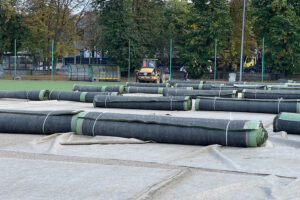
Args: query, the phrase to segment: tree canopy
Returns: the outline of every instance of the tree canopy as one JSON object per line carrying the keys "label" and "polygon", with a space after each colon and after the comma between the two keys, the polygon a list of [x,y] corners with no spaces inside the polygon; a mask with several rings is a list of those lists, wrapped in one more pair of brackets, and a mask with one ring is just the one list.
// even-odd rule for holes
{"label": "tree canopy", "polygon": [[[101,50],[110,63],[116,64],[125,70],[128,65],[128,48],[130,40],[131,56],[131,65],[133,69],[140,66],[143,58],[158,58],[162,65],[168,65],[170,52],[170,38],[173,42],[173,57],[179,65],[190,66],[189,71],[193,74],[198,75],[208,70],[213,66],[215,40],[218,44],[217,62],[220,69],[225,69],[231,67],[237,70],[239,64],[241,37],[243,0],[195,0],[191,1],[183,0],[72,0],[65,1],[55,0],[0,0],[0,63],[3,53],[13,51],[13,43],[16,38],[18,50],[26,51],[34,56],[36,63],[43,61],[45,66],[49,66],[51,55],[51,42],[54,41],[54,54],[55,58],[79,53],[74,44],[80,44],[80,48],[95,50]],[[265,61],[267,66],[271,67],[274,71],[289,72],[299,71],[300,65],[300,6],[298,0],[247,0],[246,11],[244,50],[244,58],[260,55],[262,39],[265,38]]]}

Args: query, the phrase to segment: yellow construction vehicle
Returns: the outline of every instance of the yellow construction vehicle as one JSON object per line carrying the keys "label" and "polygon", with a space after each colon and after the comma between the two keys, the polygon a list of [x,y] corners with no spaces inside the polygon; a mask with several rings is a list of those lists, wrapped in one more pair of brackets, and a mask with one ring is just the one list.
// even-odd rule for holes
{"label": "yellow construction vehicle", "polygon": [[140,70],[137,72],[136,77],[137,82],[149,82],[164,83],[166,78],[165,74],[163,70],[158,68],[157,63],[158,59],[152,59],[146,58],[148,59],[143,59],[143,62]]}
{"label": "yellow construction vehicle", "polygon": [[246,57],[245,61],[244,62],[243,67],[246,68],[253,66],[255,66],[257,61],[257,58],[254,56],[250,57]]}

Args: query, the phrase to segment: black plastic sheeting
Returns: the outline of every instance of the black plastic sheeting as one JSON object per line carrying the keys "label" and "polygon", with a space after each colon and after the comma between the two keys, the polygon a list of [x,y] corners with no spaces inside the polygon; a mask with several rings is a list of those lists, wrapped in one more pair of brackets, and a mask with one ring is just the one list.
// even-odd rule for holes
{"label": "black plastic sheeting", "polygon": [[243,98],[252,99],[281,99],[279,98],[288,99],[300,99],[300,90],[296,91],[298,90],[250,90],[246,89],[242,91],[243,97]]}
{"label": "black plastic sheeting", "polygon": [[52,100],[61,100],[72,101],[83,102],[87,102],[92,103],[95,96],[100,95],[109,95],[116,96],[120,94],[117,92],[82,92],[66,91],[52,90],[49,94],[49,99]]}
{"label": "black plastic sheeting", "polygon": [[199,96],[219,97],[230,98],[236,98],[237,96],[237,91],[235,90],[189,90],[177,88],[175,88],[171,90],[165,89],[163,91],[163,96],[189,96],[194,99],[195,99]]}
{"label": "black plastic sheeting", "polygon": [[30,100],[39,101],[48,100],[48,96],[49,92],[48,90],[40,90],[34,91],[36,90],[30,91],[10,91],[2,90],[4,91],[0,91],[0,98],[9,98],[22,99],[26,99]]}
{"label": "black plastic sheeting", "polygon": [[156,94],[162,94],[163,90],[163,88],[157,87],[139,87],[129,86],[131,87],[126,87],[125,90],[127,93],[141,93]]}
{"label": "black plastic sheeting", "polygon": [[123,86],[99,86],[83,85],[79,85],[75,84],[73,87],[73,91],[90,92],[118,92],[122,94],[124,91],[125,87]]}
{"label": "black plastic sheeting", "polygon": [[149,115],[142,115],[126,114],[112,113],[86,112],[85,113],[81,113],[75,121],[73,129],[76,133],[82,135],[94,136],[98,135],[105,136],[112,136],[128,138],[134,138],[146,141],[152,141],[160,143],[195,145],[207,145],[218,144],[226,146],[245,147],[254,147],[261,146],[267,139],[268,135],[261,122],[257,121],[231,120],[211,119],[191,118],[173,117]]}
{"label": "black plastic sheeting", "polygon": [[300,112],[300,105],[298,100],[289,100],[279,99],[275,100],[269,99],[237,99],[221,98],[217,97],[213,98],[205,97],[199,97],[195,103],[195,110],[218,111],[224,111],[243,112],[266,113],[272,113],[277,114],[281,112],[289,112],[296,113]]}
{"label": "black plastic sheeting", "polygon": [[128,86],[141,87],[170,87],[170,84],[168,83],[147,83],[131,82],[127,82],[126,84],[127,88]]}
{"label": "black plastic sheeting", "polygon": [[284,112],[279,114],[274,118],[273,123],[273,131],[276,132],[284,131],[288,133],[289,134],[296,134],[300,135],[300,114],[294,113],[286,113]]}
{"label": "black plastic sheeting", "polygon": [[73,116],[79,112],[75,111],[28,111],[6,110],[0,110],[0,133],[12,133],[35,134],[49,134],[60,133],[71,132],[71,128],[72,120]]}
{"label": "black plastic sheeting", "polygon": [[192,106],[192,101],[190,97],[151,97],[129,96],[96,96],[94,99],[94,107],[112,108],[116,108],[139,109],[162,110],[191,110]]}

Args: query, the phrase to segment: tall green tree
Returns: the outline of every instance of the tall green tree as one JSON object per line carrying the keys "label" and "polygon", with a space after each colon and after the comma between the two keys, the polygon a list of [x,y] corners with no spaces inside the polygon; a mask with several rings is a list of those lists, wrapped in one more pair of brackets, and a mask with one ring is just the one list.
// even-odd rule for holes
{"label": "tall green tree", "polygon": [[77,10],[80,14],[83,8],[80,7],[84,5],[82,0],[54,1],[52,0],[29,0],[25,2],[25,12],[24,10],[25,23],[29,30],[29,34],[27,34],[27,39],[24,43],[24,46],[27,46],[29,50],[34,56],[36,58],[43,58],[44,65],[50,66],[51,61],[52,43],[52,39],[54,42],[54,70],[56,70],[56,58],[65,56],[74,52],[74,41],[79,41],[78,35],[76,31],[76,26],[78,19],[79,14],[75,15],[72,11]]}
{"label": "tall green tree", "polygon": [[254,18],[254,28],[260,41],[264,36],[265,40],[265,57],[266,65],[271,66],[274,70],[289,73],[294,72],[296,68],[300,68],[300,22],[300,12],[299,14],[300,6],[298,0],[251,0],[252,14]]}
{"label": "tall green tree", "polygon": [[2,63],[2,57],[4,52],[13,52],[14,48],[14,41],[16,38],[17,42],[17,49],[21,48],[21,45],[24,38],[24,33],[27,31],[25,26],[23,26],[23,18],[21,14],[19,13],[17,9],[20,3],[20,1],[16,0],[0,0],[0,63]]}
{"label": "tall green tree", "polygon": [[130,34],[131,20],[130,15],[131,9],[131,5],[129,0],[115,0],[109,1],[101,0],[97,0],[96,4],[100,14],[100,23],[102,30],[102,39],[103,49],[110,61],[114,63],[119,65],[124,68],[126,66],[128,55],[128,42],[130,38],[131,40]]}
{"label": "tall green tree", "polygon": [[96,1],[100,15],[100,23],[102,30],[102,39],[103,49],[107,52],[106,56],[114,63],[119,64],[123,70],[128,67],[128,41],[131,40],[131,67],[139,67],[143,58],[158,57],[164,53],[160,53],[165,50],[164,44],[167,44],[162,40],[169,40],[169,38],[164,38],[163,36],[165,32],[164,28],[166,21],[164,16],[165,10],[165,3],[161,0],[113,0],[109,1],[103,0]]}
{"label": "tall green tree", "polygon": [[[221,63],[218,67],[223,67],[231,66],[235,71],[238,67],[240,62],[241,42],[242,27],[243,11],[243,0],[233,0],[229,2],[230,10],[230,16],[233,22],[233,28],[230,35],[229,44],[227,48],[225,49],[222,57],[223,59]],[[250,57],[255,56],[256,51],[258,46],[257,45],[255,36],[253,30],[252,19],[250,13],[250,9],[249,5],[251,0],[246,0],[246,11],[245,20],[244,43],[244,57]]]}
{"label": "tall green tree", "polygon": [[194,0],[193,5],[188,16],[185,38],[185,46],[181,53],[181,57],[183,58],[183,62],[190,66],[189,71],[195,74],[200,74],[208,69],[212,65],[209,60],[214,57],[214,49],[215,39],[219,40],[218,41],[218,49],[219,55],[223,53],[223,49],[227,47],[231,31],[232,31],[232,20],[230,16],[230,12],[228,2],[225,0]]}
{"label": "tall green tree", "polygon": [[187,22],[187,17],[189,14],[189,9],[191,8],[191,4],[187,1],[177,0],[171,0],[166,2],[165,6],[164,17],[164,26],[162,32],[158,37],[160,47],[158,52],[160,56],[159,56],[165,66],[169,63],[169,51],[170,39],[172,39],[173,49],[173,58],[175,58],[177,62],[180,61],[179,56],[179,51],[184,47],[185,43],[185,30]]}

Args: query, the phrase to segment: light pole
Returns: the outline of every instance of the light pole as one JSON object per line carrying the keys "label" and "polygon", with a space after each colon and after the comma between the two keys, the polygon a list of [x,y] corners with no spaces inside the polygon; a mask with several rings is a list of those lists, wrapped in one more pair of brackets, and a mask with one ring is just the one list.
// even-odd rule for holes
{"label": "light pole", "polygon": [[243,11],[243,18],[242,29],[242,33],[241,46],[241,50],[240,65],[240,74],[239,81],[242,81],[242,77],[243,65],[243,49],[244,35],[244,31],[245,15],[245,4],[246,4],[245,0],[244,0]]}

